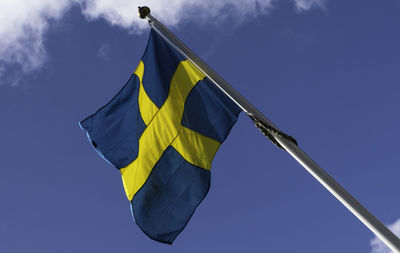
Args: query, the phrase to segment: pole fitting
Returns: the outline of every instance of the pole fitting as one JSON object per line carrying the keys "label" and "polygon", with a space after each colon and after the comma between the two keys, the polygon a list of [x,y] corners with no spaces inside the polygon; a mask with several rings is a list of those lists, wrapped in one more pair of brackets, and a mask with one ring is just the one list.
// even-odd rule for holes
{"label": "pole fitting", "polygon": [[140,18],[143,19],[145,19],[150,13],[150,8],[146,6],[142,6],[141,8],[139,5],[138,9],[139,13],[138,13]]}
{"label": "pole fitting", "polygon": [[296,139],[291,136],[284,133],[272,127],[258,119],[251,113],[247,113],[247,114],[253,122],[256,127],[274,144],[281,149],[285,150],[285,148],[281,146],[281,144],[276,140],[275,136],[280,136],[290,141],[297,146],[298,144]]}

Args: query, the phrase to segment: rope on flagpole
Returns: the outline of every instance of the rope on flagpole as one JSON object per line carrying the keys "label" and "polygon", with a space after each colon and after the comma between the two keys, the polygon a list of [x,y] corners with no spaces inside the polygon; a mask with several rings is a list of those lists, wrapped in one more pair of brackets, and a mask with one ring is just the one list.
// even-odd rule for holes
{"label": "rope on flagpole", "polygon": [[274,144],[281,149],[285,150],[285,148],[276,140],[275,136],[280,136],[290,141],[296,145],[297,146],[298,144],[296,139],[289,135],[269,125],[264,123],[258,119],[251,113],[247,112],[247,114],[253,122],[256,127]]}

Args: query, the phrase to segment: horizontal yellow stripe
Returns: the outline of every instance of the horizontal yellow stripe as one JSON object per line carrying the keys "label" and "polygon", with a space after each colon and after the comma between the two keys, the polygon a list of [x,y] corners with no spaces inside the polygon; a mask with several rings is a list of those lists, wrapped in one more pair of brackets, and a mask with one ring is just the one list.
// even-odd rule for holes
{"label": "horizontal yellow stripe", "polygon": [[183,157],[186,161],[192,164],[205,169],[210,170],[211,168],[211,163],[218,149],[221,144],[217,141],[213,139],[198,133],[192,130],[182,126],[178,136],[174,141],[172,145]]}
{"label": "horizontal yellow stripe", "polygon": [[[147,179],[152,169],[162,155],[165,150],[174,140],[178,135],[181,128],[181,120],[184,109],[184,104],[189,93],[196,83],[205,77],[193,64],[188,61],[182,61],[178,66],[172,78],[169,94],[164,104],[148,125],[139,140],[139,150],[137,159],[126,167],[121,169],[122,178],[124,186],[128,199],[131,200],[136,193],[143,185]],[[139,100],[139,107],[144,109],[143,112],[147,114],[145,107],[150,105],[144,100]]]}

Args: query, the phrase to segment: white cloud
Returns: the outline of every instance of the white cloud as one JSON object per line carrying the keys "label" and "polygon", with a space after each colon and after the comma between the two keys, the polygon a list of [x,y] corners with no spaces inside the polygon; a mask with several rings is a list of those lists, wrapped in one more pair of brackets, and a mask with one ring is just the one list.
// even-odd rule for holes
{"label": "white cloud", "polygon": [[144,5],[151,6],[151,10],[153,14],[167,25],[171,26],[176,25],[182,20],[190,19],[203,21],[208,20],[213,20],[228,16],[235,15],[235,19],[247,17],[253,17],[261,14],[265,14],[276,0],[243,0],[239,1],[235,0],[145,0],[128,1],[124,0],[80,0],[83,7],[83,13],[90,19],[104,18],[111,24],[116,25],[135,30],[147,27],[146,22],[141,21],[137,16],[137,8]]}
{"label": "white cloud", "polygon": [[[144,5],[151,6],[151,10],[154,15],[168,26],[174,26],[183,21],[199,21],[203,23],[219,22],[230,16],[238,24],[257,16],[267,14],[278,0],[155,0],[0,0],[0,78],[4,79],[4,75],[8,74],[9,68],[27,73],[40,69],[47,60],[47,56],[45,48],[45,35],[52,23],[59,21],[72,6],[81,6],[82,13],[88,20],[103,19],[113,25],[122,27],[132,32],[139,32],[147,27],[147,23],[139,18],[137,14],[137,7]],[[297,10],[306,10],[313,7],[323,7],[323,0],[294,0]]]}
{"label": "white cloud", "polygon": [[0,5],[0,68],[3,74],[6,72],[6,66],[14,65],[18,67],[24,72],[28,72],[40,68],[46,60],[46,52],[43,43],[44,39],[44,35],[49,26],[49,22],[60,19],[71,3],[71,0],[1,0]]}
{"label": "white cloud", "polygon": [[310,10],[312,8],[318,8],[325,9],[325,6],[326,0],[294,0],[295,5],[297,10],[301,12],[302,11]]}
{"label": "white cloud", "polygon": [[[371,249],[371,253],[392,253],[392,252],[379,238],[375,237],[370,241]],[[400,219],[399,219],[390,225],[388,227],[392,232],[398,236],[400,236]]]}

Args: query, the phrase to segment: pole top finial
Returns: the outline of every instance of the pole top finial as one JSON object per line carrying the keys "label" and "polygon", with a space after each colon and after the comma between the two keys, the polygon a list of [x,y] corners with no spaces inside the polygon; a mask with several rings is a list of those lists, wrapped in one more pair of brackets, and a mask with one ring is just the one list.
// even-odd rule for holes
{"label": "pole top finial", "polygon": [[145,19],[150,13],[150,8],[146,6],[142,6],[141,8],[139,5],[138,9],[139,11],[139,15],[141,19]]}

